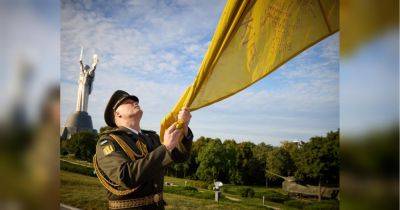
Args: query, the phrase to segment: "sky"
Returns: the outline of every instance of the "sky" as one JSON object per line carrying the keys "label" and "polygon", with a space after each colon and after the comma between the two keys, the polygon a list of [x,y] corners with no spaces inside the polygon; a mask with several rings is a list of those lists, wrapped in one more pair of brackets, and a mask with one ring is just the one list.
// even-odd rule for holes
{"label": "sky", "polygon": [[[103,114],[107,101],[115,90],[121,89],[138,96],[144,113],[141,123],[141,128],[159,131],[160,120],[170,111],[188,85],[192,83],[214,32],[225,3],[223,0],[207,1],[184,0],[168,1],[79,1],[61,0],[61,63],[60,67],[61,101],[61,125],[65,124],[67,119],[75,110],[79,73],[79,65],[80,45],[85,47],[84,63],[91,64],[91,58],[94,53],[100,55],[92,92],[89,98],[88,112],[92,117],[94,128],[98,129],[105,125]],[[310,137],[324,135],[328,132],[339,129],[339,34],[336,33],[305,51],[254,85],[220,102],[193,112],[190,124],[196,139],[201,136],[224,139],[234,139],[238,142],[247,141],[276,145],[285,140],[300,140],[307,141]]]}
{"label": "sky", "polygon": [[[10,119],[17,103],[21,103],[23,107],[26,120],[30,123],[36,123],[39,119],[41,106],[49,88],[56,87],[60,77],[60,71],[59,67],[60,59],[60,6],[57,1],[47,0],[34,1],[26,0],[12,1],[14,0],[2,0],[0,3],[0,26],[1,30],[0,37],[0,87],[2,91],[0,95],[0,124]],[[22,68],[24,65],[28,66],[26,80],[21,80]]]}
{"label": "sky", "polygon": [[380,130],[393,129],[393,127],[398,127],[399,113],[399,64],[398,41],[399,33],[398,28],[388,28],[379,33],[370,41],[362,46],[349,57],[344,57],[340,59],[340,121],[341,133],[348,137],[359,137],[354,139],[364,140],[361,137]]}

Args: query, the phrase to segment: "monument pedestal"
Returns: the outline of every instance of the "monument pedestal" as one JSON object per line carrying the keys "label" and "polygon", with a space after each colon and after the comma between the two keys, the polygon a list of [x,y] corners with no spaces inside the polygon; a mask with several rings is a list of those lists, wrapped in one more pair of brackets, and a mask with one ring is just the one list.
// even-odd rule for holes
{"label": "monument pedestal", "polygon": [[63,129],[61,135],[61,140],[70,139],[72,135],[79,132],[86,131],[96,132],[93,128],[92,120],[90,115],[87,112],[83,111],[77,111],[69,117]]}

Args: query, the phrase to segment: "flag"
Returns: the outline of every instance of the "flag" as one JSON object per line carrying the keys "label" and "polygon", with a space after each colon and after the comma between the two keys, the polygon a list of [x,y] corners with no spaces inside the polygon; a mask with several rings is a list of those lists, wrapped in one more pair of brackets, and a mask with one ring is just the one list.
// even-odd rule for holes
{"label": "flag", "polygon": [[220,101],[248,87],[266,76],[303,51],[339,30],[339,0],[228,0],[222,13],[218,24],[208,49],[193,83],[184,92],[172,110],[161,122],[160,135],[163,139],[164,130],[177,121],[177,114],[181,108],[186,107],[193,111]]}

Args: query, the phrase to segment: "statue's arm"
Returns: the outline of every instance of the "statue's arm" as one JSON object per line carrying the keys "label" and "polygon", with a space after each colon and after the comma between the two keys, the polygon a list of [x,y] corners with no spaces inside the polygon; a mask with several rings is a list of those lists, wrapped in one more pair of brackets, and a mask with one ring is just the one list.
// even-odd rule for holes
{"label": "statue's arm", "polygon": [[95,55],[94,53],[93,58],[92,68],[89,73],[92,77],[92,75],[96,69],[96,68],[98,61],[98,57],[96,53]]}
{"label": "statue's arm", "polygon": [[80,62],[80,67],[82,73],[84,70],[84,68],[82,60],[78,61]]}

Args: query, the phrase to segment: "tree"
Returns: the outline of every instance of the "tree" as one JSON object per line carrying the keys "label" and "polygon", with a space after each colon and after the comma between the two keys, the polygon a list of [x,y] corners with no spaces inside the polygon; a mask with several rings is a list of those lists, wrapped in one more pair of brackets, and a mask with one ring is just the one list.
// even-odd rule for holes
{"label": "tree", "polygon": [[268,187],[267,176],[267,175],[265,171],[266,163],[267,157],[268,159],[268,154],[273,150],[273,146],[269,145],[266,144],[262,142],[254,147],[253,150],[253,154],[254,156],[257,160],[257,169],[258,167],[257,174],[258,174],[256,179],[258,184],[264,184],[264,180],[265,182],[266,187]]}
{"label": "tree", "polygon": [[199,167],[197,169],[196,174],[199,179],[210,182],[220,178],[221,173],[224,168],[225,162],[225,153],[224,148],[220,140],[216,139],[217,140],[210,140],[206,145],[201,151],[199,151],[197,158],[197,162],[199,163]]}
{"label": "tree", "polygon": [[241,175],[238,170],[238,162],[237,158],[238,152],[238,148],[236,142],[233,140],[225,140],[223,144],[225,152],[225,159],[226,157],[224,172],[224,177],[223,181],[235,184],[241,183]]}
{"label": "tree", "polygon": [[93,132],[80,132],[75,134],[68,140],[65,140],[65,146],[68,151],[68,153],[73,154],[74,154],[77,159],[79,159],[92,162],[92,158],[95,153],[95,149],[97,141],[97,134]]}
{"label": "tree", "polygon": [[[296,178],[307,182],[316,183],[321,187],[322,184],[327,185],[331,185],[338,186],[339,182],[339,130],[335,132],[329,132],[326,137],[312,137],[309,142],[305,143],[299,150],[299,157],[296,163],[298,169],[296,173]],[[321,198],[321,189],[319,195],[319,201]]]}
{"label": "tree", "polygon": [[272,151],[273,150],[273,146],[272,146],[268,144],[268,145],[263,142],[254,147],[253,150],[254,157],[261,161],[263,161],[265,162],[268,156],[268,153]]}
{"label": "tree", "polygon": [[296,160],[298,158],[299,148],[301,143],[299,142],[298,142],[285,141],[281,142],[281,148],[288,152],[292,160]]}
{"label": "tree", "polygon": [[189,167],[189,162],[187,161],[180,163],[174,163],[173,162],[172,167],[175,172],[175,177],[180,177],[185,178],[187,174]]}
{"label": "tree", "polygon": [[[289,176],[294,175],[295,169],[294,161],[292,159],[288,151],[281,147],[277,147],[279,148],[275,148],[268,154],[266,168],[268,171],[285,177]],[[271,180],[275,182],[276,182],[281,179],[270,173],[267,173],[267,177]]]}
{"label": "tree", "polygon": [[254,175],[257,173],[258,167],[257,160],[253,155],[253,149],[255,146],[255,144],[251,142],[241,142],[238,146],[238,154],[237,158],[238,164],[238,168],[240,175],[242,179],[241,184],[247,184],[245,185],[256,184],[257,182],[258,181],[254,179]]}
{"label": "tree", "polygon": [[198,154],[205,146],[211,139],[210,138],[206,138],[202,136],[193,142],[192,146],[192,150],[189,158],[186,162],[188,163],[188,169],[186,173],[186,175],[194,179],[196,179],[199,177],[196,177],[196,172],[199,165],[199,164],[196,159],[197,159]]}

